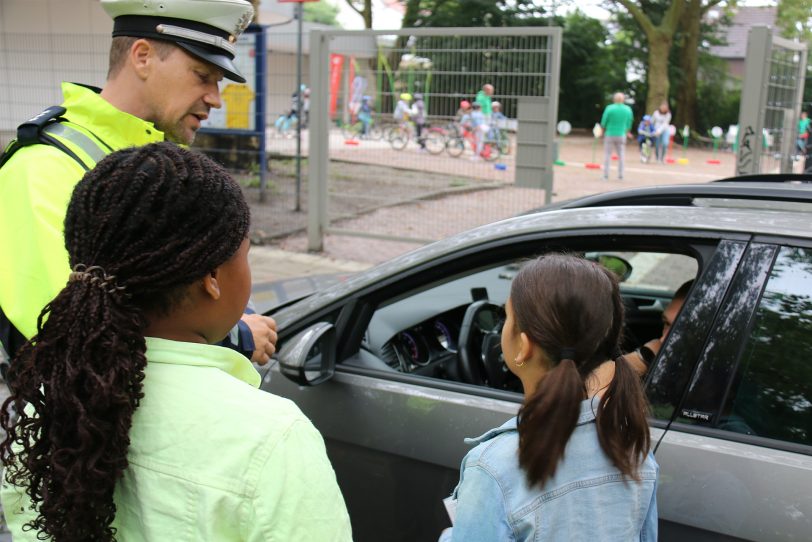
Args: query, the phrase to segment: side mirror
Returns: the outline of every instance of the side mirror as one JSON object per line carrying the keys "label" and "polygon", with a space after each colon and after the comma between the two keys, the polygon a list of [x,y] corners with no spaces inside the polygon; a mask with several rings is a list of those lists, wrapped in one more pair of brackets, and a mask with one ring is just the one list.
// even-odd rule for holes
{"label": "side mirror", "polygon": [[586,259],[597,263],[603,266],[612,272],[617,276],[619,282],[624,282],[632,274],[632,265],[626,260],[618,256],[610,254],[594,253],[587,253],[585,256]]}
{"label": "side mirror", "polygon": [[331,379],[335,371],[336,347],[336,331],[332,324],[321,322],[311,326],[285,342],[276,357],[279,363],[281,373],[289,379],[302,386],[314,386]]}

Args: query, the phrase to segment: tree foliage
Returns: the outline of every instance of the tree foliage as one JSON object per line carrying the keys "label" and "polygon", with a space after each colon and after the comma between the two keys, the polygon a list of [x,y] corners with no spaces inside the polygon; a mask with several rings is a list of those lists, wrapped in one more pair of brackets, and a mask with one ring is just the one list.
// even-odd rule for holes
{"label": "tree foliage", "polygon": [[337,16],[339,12],[339,8],[335,5],[323,0],[316,2],[308,2],[303,4],[303,20],[305,21],[323,24],[331,26],[340,26],[337,20]]}

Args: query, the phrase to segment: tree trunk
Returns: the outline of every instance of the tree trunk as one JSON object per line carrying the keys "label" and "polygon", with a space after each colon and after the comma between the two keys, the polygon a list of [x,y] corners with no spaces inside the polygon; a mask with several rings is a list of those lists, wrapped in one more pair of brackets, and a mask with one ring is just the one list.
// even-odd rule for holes
{"label": "tree trunk", "polygon": [[363,15],[365,27],[367,29],[372,29],[372,21],[373,23],[372,14],[372,0],[365,0],[364,4],[364,8]]}
{"label": "tree trunk", "polygon": [[682,21],[683,41],[680,52],[680,61],[683,80],[677,95],[677,99],[674,124],[679,127],[686,125],[696,128],[696,107],[699,47],[700,31],[700,20],[703,13],[701,0],[690,0],[687,4]]}
{"label": "tree trunk", "polygon": [[648,38],[648,92],[645,112],[650,114],[664,101],[668,100],[670,85],[668,75],[669,54],[673,40],[673,33],[667,33],[658,28]]}

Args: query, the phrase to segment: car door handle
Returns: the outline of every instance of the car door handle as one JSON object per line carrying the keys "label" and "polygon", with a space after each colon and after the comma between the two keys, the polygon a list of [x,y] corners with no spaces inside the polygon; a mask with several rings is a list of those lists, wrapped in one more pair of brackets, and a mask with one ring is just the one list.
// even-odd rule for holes
{"label": "car door handle", "polygon": [[637,310],[641,312],[656,312],[661,313],[666,309],[662,301],[659,299],[648,305],[638,305]]}

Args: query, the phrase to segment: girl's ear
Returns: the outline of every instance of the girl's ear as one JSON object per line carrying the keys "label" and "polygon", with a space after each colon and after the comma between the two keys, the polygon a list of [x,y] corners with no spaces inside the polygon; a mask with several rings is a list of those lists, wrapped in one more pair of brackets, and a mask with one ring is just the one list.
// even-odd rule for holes
{"label": "girl's ear", "polygon": [[219,273],[219,269],[215,269],[203,278],[203,283],[204,291],[214,300],[218,300],[221,294],[220,289],[217,278]]}
{"label": "girl's ear", "polygon": [[517,359],[522,361],[526,361],[530,360],[533,356],[533,352],[535,344],[533,343],[525,332],[521,332],[519,336],[519,349]]}

